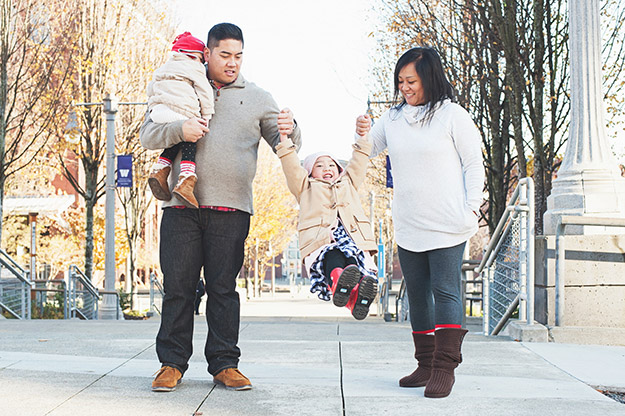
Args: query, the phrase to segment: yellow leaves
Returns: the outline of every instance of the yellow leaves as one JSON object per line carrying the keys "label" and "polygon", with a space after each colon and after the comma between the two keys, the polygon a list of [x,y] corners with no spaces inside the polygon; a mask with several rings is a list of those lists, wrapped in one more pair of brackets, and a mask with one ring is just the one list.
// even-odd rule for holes
{"label": "yellow leaves", "polygon": [[250,230],[246,244],[247,259],[256,252],[256,238],[263,249],[258,252],[262,263],[266,263],[269,259],[266,251],[270,241],[274,253],[280,253],[286,246],[296,231],[295,226],[297,215],[296,203],[294,198],[288,190],[282,169],[276,156],[265,142],[260,142],[257,172],[254,182],[254,214],[251,219]]}

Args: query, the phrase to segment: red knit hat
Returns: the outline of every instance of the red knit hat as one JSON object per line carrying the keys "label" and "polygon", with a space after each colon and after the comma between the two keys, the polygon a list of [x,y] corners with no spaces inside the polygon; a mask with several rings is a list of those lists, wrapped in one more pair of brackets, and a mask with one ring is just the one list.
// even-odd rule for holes
{"label": "red knit hat", "polygon": [[192,36],[190,32],[184,32],[176,37],[173,43],[172,51],[181,52],[196,52],[203,53],[205,48],[205,44],[199,39]]}

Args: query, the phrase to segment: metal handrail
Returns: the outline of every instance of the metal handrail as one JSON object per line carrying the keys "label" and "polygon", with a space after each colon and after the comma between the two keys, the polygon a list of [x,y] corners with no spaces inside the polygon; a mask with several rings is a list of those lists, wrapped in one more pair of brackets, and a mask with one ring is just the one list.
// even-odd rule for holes
{"label": "metal handrail", "polygon": [[4,265],[6,261],[7,261],[22,272],[23,273],[27,273],[27,271],[22,267],[14,260],[10,257],[10,256],[4,249],[0,249],[0,260]]}
{"label": "metal handrail", "polygon": [[516,212],[514,203],[519,193],[519,186],[517,186],[514,191],[510,199],[510,203],[514,205],[507,206],[495,230],[483,255],[482,260],[479,265],[475,270],[476,273],[481,273],[484,268],[490,266],[494,260],[493,252],[495,252],[495,246],[500,246],[500,238],[503,233],[504,226],[508,225],[508,219],[512,212]]}
{"label": "metal handrail", "polygon": [[155,309],[160,316],[160,309],[156,306],[154,292],[155,292],[154,288],[156,287],[160,293],[162,298],[164,295],[164,290],[160,282],[156,277],[156,273],[152,272],[150,274],[150,287],[149,291],[150,299],[150,309],[147,316],[153,316]]}
{"label": "metal handrail", "polygon": [[555,296],[556,300],[555,309],[555,326],[563,326],[565,289],[565,280],[564,276],[565,266],[565,249],[564,244],[565,226],[570,225],[595,226],[618,227],[625,227],[625,218],[592,217],[588,217],[572,215],[564,215],[557,218],[556,235],[555,281]]}
{"label": "metal handrail", "polygon": [[73,264],[69,266],[68,286],[68,290],[66,298],[66,314],[67,318],[70,318],[77,314],[81,315],[84,319],[88,319],[84,313],[77,307],[77,299],[76,280],[80,283],[87,293],[91,295],[94,301],[95,308],[94,315],[94,319],[98,319],[99,303],[101,299],[99,290],[94,286],[88,278],[77,266]]}
{"label": "metal handrail", "polygon": [[1,300],[0,302],[0,307],[6,311],[11,315],[17,319],[22,319],[22,317],[18,314],[13,311],[8,305],[5,305]]}
{"label": "metal handrail", "polygon": [[73,268],[74,276],[78,278],[83,286],[94,296],[100,298],[100,294],[98,289],[97,289],[83,272],[75,265],[70,265],[70,268]]}
{"label": "metal handrail", "polygon": [[[29,272],[20,266],[16,261],[11,258],[5,250],[0,249],[0,269],[4,267],[20,282],[21,288],[15,290],[20,291],[19,300],[19,313],[11,308],[15,307],[7,304],[0,298],[0,307],[5,310],[18,319],[31,319],[31,291],[34,285],[34,283],[29,280]],[[0,285],[0,292],[4,293],[3,285]]]}
{"label": "metal handrail", "polygon": [[30,281],[29,277],[29,272],[23,268],[16,262],[12,259],[4,249],[0,249],[0,264],[4,267],[8,269],[14,276],[24,283],[29,285],[30,287],[34,287],[34,283]]}
{"label": "metal handrail", "polygon": [[489,295],[489,278],[483,276],[486,269],[490,275],[492,266],[499,253],[501,247],[517,216],[523,214],[527,214],[527,223],[524,227],[520,227],[519,245],[525,248],[519,250],[519,272],[521,288],[519,294],[510,304],[491,334],[495,335],[501,330],[516,308],[520,306],[521,310],[519,316],[524,316],[528,324],[533,324],[534,320],[534,226],[535,211],[534,204],[534,184],[532,178],[527,177],[520,179],[514,191],[502,216],[499,221],[487,246],[481,261],[475,272],[482,276],[482,280],[484,320],[484,333],[489,334],[489,312],[491,301]]}
{"label": "metal handrail", "polygon": [[163,297],[164,295],[164,289],[162,285],[159,280],[155,278],[154,281],[154,283],[157,288],[161,294]]}

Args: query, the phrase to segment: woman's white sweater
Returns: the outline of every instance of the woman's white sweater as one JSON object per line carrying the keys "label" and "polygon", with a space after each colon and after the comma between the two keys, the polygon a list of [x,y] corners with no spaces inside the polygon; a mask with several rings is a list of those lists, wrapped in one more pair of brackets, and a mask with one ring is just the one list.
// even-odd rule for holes
{"label": "woman's white sweater", "polygon": [[440,105],[429,122],[422,122],[427,108],[406,105],[400,110],[390,109],[371,127],[370,138],[373,144],[372,157],[388,148],[392,169],[394,186],[393,217],[397,244],[406,250],[420,252],[457,245],[469,239],[478,230],[478,211],[481,204],[484,181],[484,172],[480,133],[466,110],[460,106],[447,100]]}

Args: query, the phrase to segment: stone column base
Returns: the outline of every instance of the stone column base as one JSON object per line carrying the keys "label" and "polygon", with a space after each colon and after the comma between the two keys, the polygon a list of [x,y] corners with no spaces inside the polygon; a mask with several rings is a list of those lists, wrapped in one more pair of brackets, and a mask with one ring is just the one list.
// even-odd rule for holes
{"label": "stone column base", "polygon": [[507,329],[508,335],[516,341],[525,342],[540,342],[544,343],[549,341],[548,328],[540,324],[536,323],[530,325],[524,322],[514,321],[508,324]]}
{"label": "stone column base", "polygon": [[625,346],[625,328],[586,327],[554,327],[548,327],[549,335],[549,341],[560,343],[595,345]]}
{"label": "stone column base", "polygon": [[[625,328],[625,235],[565,235],[565,282],[563,327],[582,327]],[[535,320],[543,325],[555,326],[555,236],[537,236],[535,244],[536,255],[535,259]]]}

